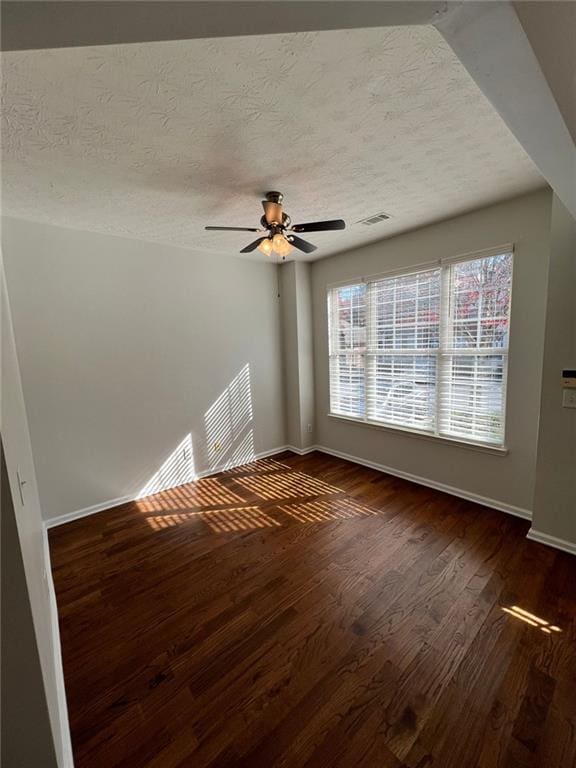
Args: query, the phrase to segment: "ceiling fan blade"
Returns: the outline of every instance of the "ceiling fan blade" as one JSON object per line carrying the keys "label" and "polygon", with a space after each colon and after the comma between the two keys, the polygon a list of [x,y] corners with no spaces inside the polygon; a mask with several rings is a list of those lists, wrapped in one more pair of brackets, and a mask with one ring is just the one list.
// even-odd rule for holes
{"label": "ceiling fan blade", "polygon": [[205,230],[231,231],[238,231],[259,232],[264,230],[257,228],[234,227],[216,226],[206,226]]}
{"label": "ceiling fan blade", "polygon": [[254,251],[259,245],[263,240],[267,239],[267,236],[265,236],[257,239],[241,250],[240,253],[246,253]]}
{"label": "ceiling fan blade", "polygon": [[290,231],[299,232],[312,232],[317,231],[340,230],[345,229],[345,221],[338,219],[334,220],[297,224],[292,226]]}
{"label": "ceiling fan blade", "polygon": [[297,248],[302,251],[306,253],[311,253],[317,250],[317,246],[310,243],[295,235],[290,235],[290,242]]}

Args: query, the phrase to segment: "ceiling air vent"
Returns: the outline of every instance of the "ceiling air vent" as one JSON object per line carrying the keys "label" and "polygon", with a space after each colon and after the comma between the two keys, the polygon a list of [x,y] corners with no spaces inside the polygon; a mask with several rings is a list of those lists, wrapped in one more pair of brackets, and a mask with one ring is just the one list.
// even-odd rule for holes
{"label": "ceiling air vent", "polygon": [[379,213],[374,215],[356,222],[367,226],[371,226],[379,223],[389,219],[391,215],[384,213]]}

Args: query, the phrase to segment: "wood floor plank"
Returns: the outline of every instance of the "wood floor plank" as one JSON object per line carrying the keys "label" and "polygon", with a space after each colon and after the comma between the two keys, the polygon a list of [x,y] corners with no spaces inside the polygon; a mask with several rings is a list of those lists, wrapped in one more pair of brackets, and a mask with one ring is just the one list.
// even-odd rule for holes
{"label": "wood floor plank", "polygon": [[525,539],[527,522],[324,454],[296,455],[286,452],[50,530],[50,544],[61,628],[66,685],[76,768],[377,768],[572,768],[576,760],[576,559]]}

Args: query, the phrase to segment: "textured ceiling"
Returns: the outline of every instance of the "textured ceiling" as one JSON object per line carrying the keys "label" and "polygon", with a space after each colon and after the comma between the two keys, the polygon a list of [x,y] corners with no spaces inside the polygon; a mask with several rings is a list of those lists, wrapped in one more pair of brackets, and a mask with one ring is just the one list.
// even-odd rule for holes
{"label": "textured ceiling", "polygon": [[[4,214],[71,227],[172,244],[213,254],[236,252],[252,239],[249,233],[204,233],[204,225],[256,226],[262,213],[259,200],[268,189],[279,189],[285,194],[285,209],[295,222],[340,217],[348,224],[347,231],[309,234],[309,240],[318,245],[317,258],[533,189],[544,184],[537,170],[438,33],[431,27],[392,28],[230,38],[4,53],[3,60],[3,202]],[[390,221],[369,227],[354,222],[382,211],[392,215]]]}

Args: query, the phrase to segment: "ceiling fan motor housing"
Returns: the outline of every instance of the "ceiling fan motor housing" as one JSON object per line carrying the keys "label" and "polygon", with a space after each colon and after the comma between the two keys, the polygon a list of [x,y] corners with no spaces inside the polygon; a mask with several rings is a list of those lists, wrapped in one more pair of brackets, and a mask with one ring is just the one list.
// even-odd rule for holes
{"label": "ceiling fan motor housing", "polygon": [[264,210],[264,215],[261,220],[261,225],[266,228],[270,229],[276,227],[276,231],[281,230],[290,225],[290,218],[282,209],[283,194],[277,191],[271,191],[266,193],[265,198],[262,202]]}
{"label": "ceiling fan motor housing", "polygon": [[275,220],[270,223],[267,219],[266,215],[262,216],[260,220],[261,226],[271,231],[274,230],[273,234],[277,231],[281,231],[285,229],[290,225],[291,221],[290,217],[286,213],[282,213],[281,223]]}
{"label": "ceiling fan motor housing", "polygon": [[271,191],[266,193],[265,197],[266,201],[275,203],[282,204],[283,200],[283,193],[276,191]]}

